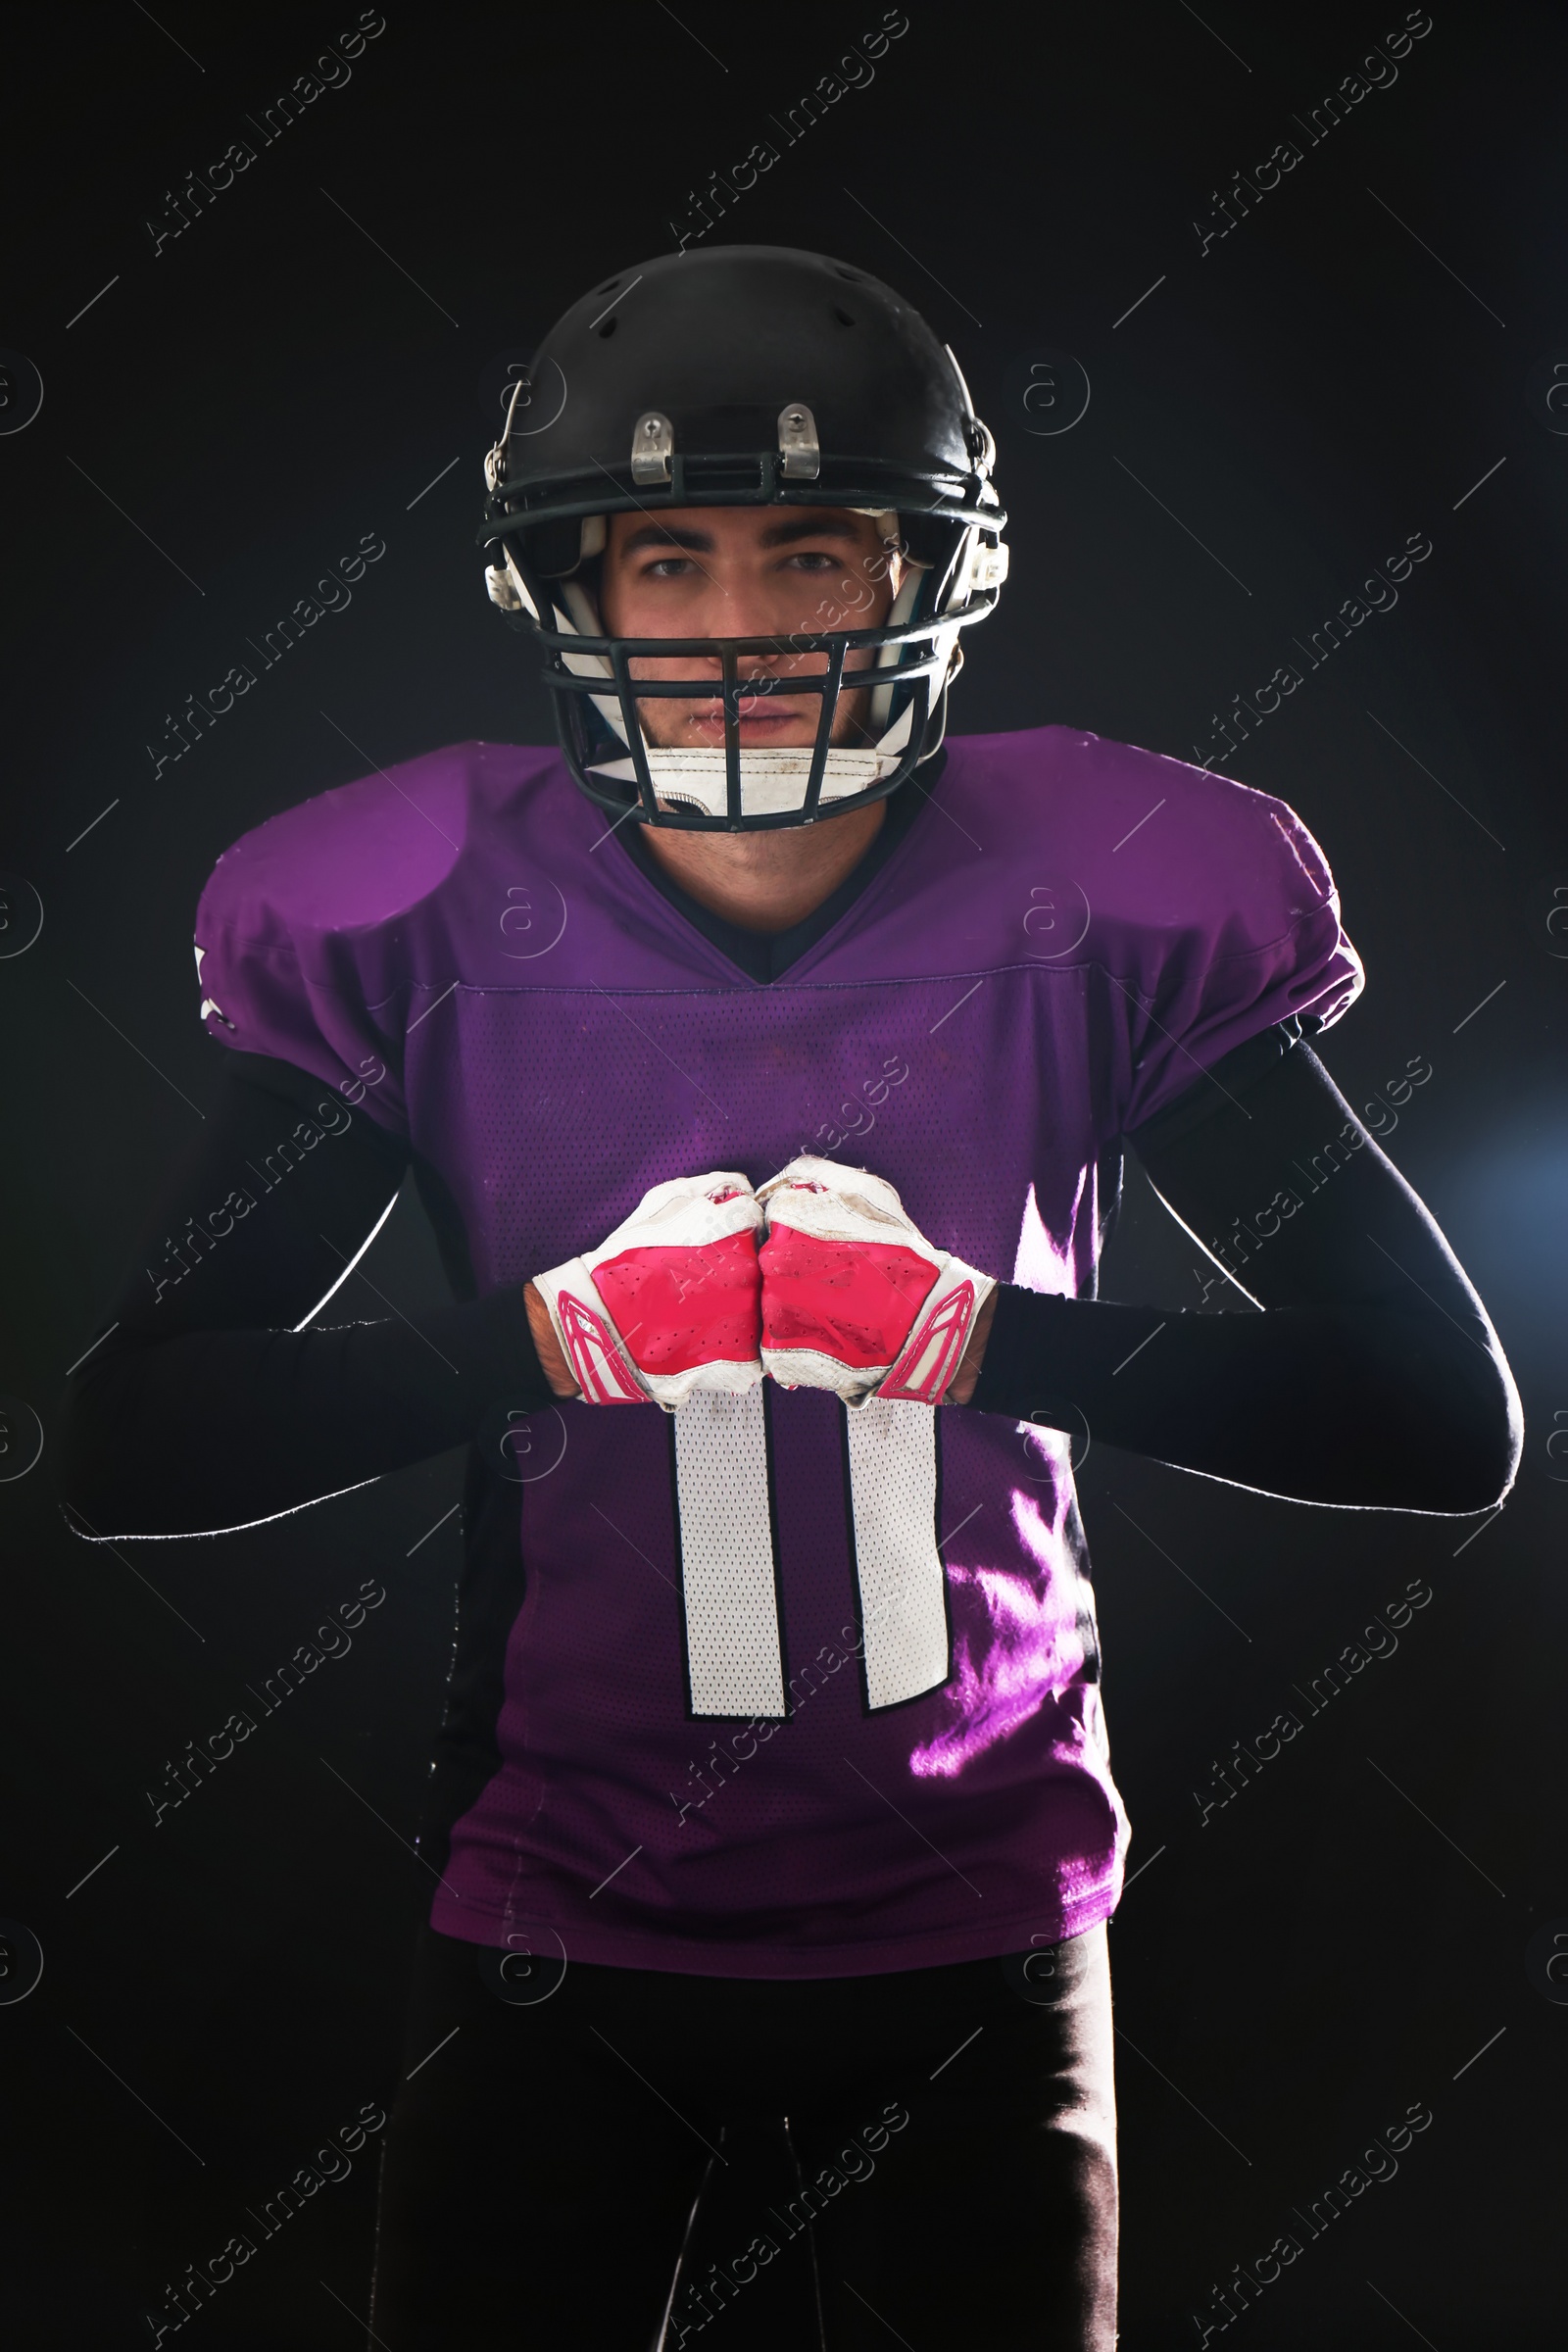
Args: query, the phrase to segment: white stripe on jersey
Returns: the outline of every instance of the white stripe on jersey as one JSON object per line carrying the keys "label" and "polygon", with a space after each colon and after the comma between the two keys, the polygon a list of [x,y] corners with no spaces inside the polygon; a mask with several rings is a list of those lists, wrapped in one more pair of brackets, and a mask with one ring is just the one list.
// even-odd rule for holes
{"label": "white stripe on jersey", "polygon": [[682,1582],[691,1703],[694,1716],[783,1717],[788,1711],[784,1684],[771,1522],[763,1391],[760,1384],[740,1395],[697,1391],[673,1415]]}
{"label": "white stripe on jersey", "polygon": [[[694,1717],[787,1716],[763,1388],[737,1395],[697,1391],[673,1415],[687,1669]],[[874,1399],[844,1413],[852,1525],[868,1710],[880,1711],[942,1687],[951,1671],[945,1570],[936,1540],[937,1415],[924,1404]]]}
{"label": "white stripe on jersey", "polygon": [[867,1705],[872,1712],[939,1689],[950,1673],[950,1642],[944,1566],[935,1537],[937,1485],[936,1413],[926,1404],[873,1398],[845,1412],[853,1510],[853,1544],[858,1582]]}

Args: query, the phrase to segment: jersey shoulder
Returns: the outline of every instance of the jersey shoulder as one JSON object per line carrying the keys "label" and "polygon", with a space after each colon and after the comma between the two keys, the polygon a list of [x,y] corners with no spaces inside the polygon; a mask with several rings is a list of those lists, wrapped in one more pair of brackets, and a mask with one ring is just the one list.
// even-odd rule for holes
{"label": "jersey shoulder", "polygon": [[1278,797],[1165,754],[1060,725],[952,740],[957,789],[1013,854],[1044,855],[1102,907],[1157,926],[1255,901],[1291,922],[1336,900],[1334,881],[1325,854],[1296,810]]}
{"label": "jersey shoulder", "polygon": [[974,958],[1059,974],[1065,987],[1098,987],[1106,975],[1117,1019],[1137,1004],[1135,1045],[1136,1078],[1129,1063],[1126,1125],[1161,1107],[1161,1092],[1272,1022],[1309,1011],[1320,1028],[1339,1018],[1364,987],[1364,966],[1342,925],[1339,898],[1326,857],[1298,813],[1282,799],[1178,759],[1060,726],[956,740],[935,796],[970,839],[970,856],[948,827],[925,827],[906,920],[929,910],[928,932],[969,946]]}
{"label": "jersey shoulder", "polygon": [[267,820],[234,843],[219,859],[200,900],[194,930],[201,1017],[211,1038],[226,1047],[286,1061],[361,1100],[374,1086],[368,1109],[394,1130],[406,1116],[401,1066],[403,1038],[474,960],[473,942],[489,932],[506,949],[503,925],[516,914],[507,862],[513,841],[551,821],[538,810],[561,806],[549,785],[560,757],[552,751],[470,742],[441,749],[322,793]]}
{"label": "jersey shoulder", "polygon": [[275,814],[239,838],[218,859],[200,900],[197,942],[205,945],[219,932],[255,945],[306,950],[310,940],[392,926],[440,892],[466,857],[471,857],[532,792],[560,756],[543,748],[491,745],[475,741],[437,749],[321,793]]}

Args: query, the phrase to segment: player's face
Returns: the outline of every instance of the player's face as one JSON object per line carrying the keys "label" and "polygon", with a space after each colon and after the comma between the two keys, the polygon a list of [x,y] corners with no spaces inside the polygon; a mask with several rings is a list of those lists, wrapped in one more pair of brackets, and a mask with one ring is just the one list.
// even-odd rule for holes
{"label": "player's face", "polygon": [[[601,607],[609,633],[626,637],[766,637],[778,640],[778,651],[741,656],[741,675],[779,679],[825,671],[827,655],[798,653],[789,642],[795,632],[879,627],[899,589],[900,558],[882,543],[874,518],[846,509],[709,508],[673,510],[655,518],[636,512],[611,515],[601,582]],[[742,745],[808,746],[815,738],[821,705],[818,696],[790,694],[780,689],[739,700]],[[722,706],[716,698],[647,698],[638,707],[649,741],[669,748],[722,745]],[[629,665],[634,678],[720,677],[717,657],[634,657]],[[863,690],[839,694],[832,736],[838,743],[859,736],[868,694]],[[870,648],[852,652],[847,666],[868,667],[875,657]]]}

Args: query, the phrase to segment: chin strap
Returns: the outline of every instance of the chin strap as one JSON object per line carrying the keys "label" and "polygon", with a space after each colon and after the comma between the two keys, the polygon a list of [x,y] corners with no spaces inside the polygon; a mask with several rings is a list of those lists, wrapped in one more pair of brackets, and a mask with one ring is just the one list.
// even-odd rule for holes
{"label": "chin strap", "polygon": [[[726,757],[723,749],[701,747],[675,749],[650,746],[645,754],[659,801],[719,817],[728,811]],[[742,747],[739,753],[743,813],[781,814],[801,807],[812,758],[811,746],[777,748]],[[820,798],[821,805],[857,794],[890,774],[899,761],[899,750],[831,748],[826,755]],[[593,764],[588,773],[636,785],[635,762],[630,758]]]}

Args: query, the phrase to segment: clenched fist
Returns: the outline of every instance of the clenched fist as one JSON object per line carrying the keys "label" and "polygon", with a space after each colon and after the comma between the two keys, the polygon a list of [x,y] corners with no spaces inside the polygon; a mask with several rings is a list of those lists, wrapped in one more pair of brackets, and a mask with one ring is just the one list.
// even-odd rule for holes
{"label": "clenched fist", "polygon": [[596,1249],[533,1279],[558,1346],[585,1400],[596,1403],[656,1401],[671,1412],[697,1389],[740,1394],[760,1382],[760,1273],[756,1246],[763,1215],[747,1177],[737,1172],[718,1172],[662,1183],[647,1192],[636,1210]]}
{"label": "clenched fist", "polygon": [[876,1176],[805,1154],[761,1187],[756,1197],[765,1210],[767,1235],[759,1253],[762,1275],[760,1358],[765,1371],[783,1385],[829,1389],[855,1406],[870,1396],[937,1404],[959,1369],[971,1332],[997,1282],[925,1240],[905,1212],[895,1188]]}

